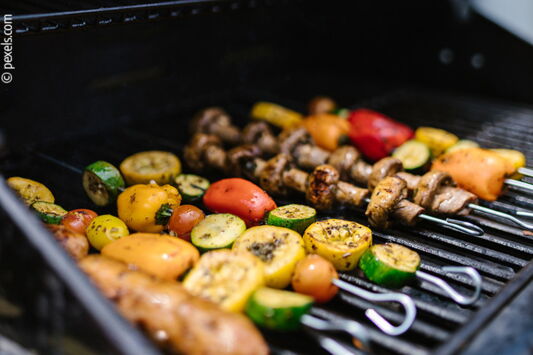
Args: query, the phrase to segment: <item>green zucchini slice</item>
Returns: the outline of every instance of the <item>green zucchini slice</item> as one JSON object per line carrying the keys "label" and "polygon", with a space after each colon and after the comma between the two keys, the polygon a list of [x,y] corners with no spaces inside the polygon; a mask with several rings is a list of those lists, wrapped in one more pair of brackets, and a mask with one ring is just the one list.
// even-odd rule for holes
{"label": "green zucchini slice", "polygon": [[182,197],[185,202],[191,202],[200,199],[204,194],[210,185],[209,181],[206,179],[197,175],[191,174],[179,174],[175,179],[175,183]]}
{"label": "green zucchini slice", "polygon": [[32,204],[31,208],[36,211],[41,220],[45,223],[50,224],[59,224],[67,213],[67,211],[60,206],[56,204],[48,202],[42,201],[37,201]]}
{"label": "green zucchini slice", "polygon": [[263,287],[257,290],[248,301],[246,308],[246,313],[252,321],[262,327],[277,330],[293,330],[299,328],[301,317],[308,313],[313,303],[313,298],[309,296],[293,292]]}
{"label": "green zucchini slice", "polygon": [[194,227],[191,232],[191,243],[204,252],[215,249],[230,248],[234,242],[246,229],[245,222],[240,218],[231,214],[213,214],[208,216]]}
{"label": "green zucchini slice", "polygon": [[120,172],[116,167],[109,163],[104,161],[96,161],[85,168],[82,178],[84,190],[90,199],[98,206],[105,206],[114,202],[120,192],[124,189],[125,185],[124,181]]}
{"label": "green zucchini slice", "polygon": [[450,147],[444,152],[446,153],[450,153],[459,150],[467,148],[478,148],[479,144],[474,141],[468,140],[459,140],[459,141]]}
{"label": "green zucchini slice", "polygon": [[415,252],[406,247],[392,243],[387,243],[371,246],[363,255],[360,260],[359,266],[368,279],[382,286],[393,288],[399,288],[403,286],[413,279],[420,264],[420,256]]}
{"label": "green zucchini slice", "polygon": [[267,219],[267,224],[291,229],[296,231],[302,235],[307,227],[316,221],[316,210],[313,208],[308,206],[297,204],[291,204],[279,207],[269,212]]}
{"label": "green zucchini slice", "polygon": [[404,143],[393,152],[392,156],[402,161],[403,167],[406,171],[411,171],[423,168],[429,164],[431,157],[431,152],[428,146],[421,142],[414,140],[410,140]]}

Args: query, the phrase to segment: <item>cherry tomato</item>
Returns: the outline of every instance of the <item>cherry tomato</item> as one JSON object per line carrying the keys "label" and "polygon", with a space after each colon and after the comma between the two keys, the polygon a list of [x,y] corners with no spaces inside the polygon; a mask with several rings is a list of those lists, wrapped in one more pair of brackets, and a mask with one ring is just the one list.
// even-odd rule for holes
{"label": "cherry tomato", "polygon": [[102,215],[93,219],[87,228],[87,237],[90,243],[95,249],[100,250],[106,245],[122,237],[129,235],[128,229],[125,223],[117,217],[110,215]]}
{"label": "cherry tomato", "polygon": [[338,289],[332,282],[333,279],[337,279],[338,275],[332,263],[318,255],[312,254],[313,255],[308,255],[297,264],[292,279],[292,287],[296,292],[308,295],[313,297],[317,303],[324,303],[332,299],[337,294]]}
{"label": "cherry tomato", "polygon": [[193,227],[203,220],[205,216],[204,212],[198,208],[192,205],[182,205],[176,208],[175,208],[170,218],[168,225],[168,229],[176,234],[178,237],[188,241],[190,241],[190,233]]}
{"label": "cherry tomato", "polygon": [[97,213],[91,210],[85,209],[74,209],[76,210],[69,211],[62,220],[61,224],[62,224],[69,229],[73,231],[81,234],[85,234],[86,229],[93,219],[97,217]]}
{"label": "cherry tomato", "polygon": [[243,219],[248,226],[257,225],[264,217],[267,212],[276,208],[276,204],[268,194],[258,186],[247,180],[239,178],[229,178],[218,181],[210,185],[203,198],[204,205],[213,212],[218,213],[231,213]]}

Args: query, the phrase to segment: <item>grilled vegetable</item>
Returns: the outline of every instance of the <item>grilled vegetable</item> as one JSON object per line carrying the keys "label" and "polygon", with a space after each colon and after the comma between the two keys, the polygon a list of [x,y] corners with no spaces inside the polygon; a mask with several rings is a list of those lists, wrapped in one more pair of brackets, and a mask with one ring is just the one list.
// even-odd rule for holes
{"label": "grilled vegetable", "polygon": [[302,116],[301,114],[276,104],[271,103],[267,102],[257,102],[253,107],[251,113],[252,118],[257,119],[263,120],[275,126],[282,128],[286,128],[294,126],[302,122]]}
{"label": "grilled vegetable", "polygon": [[50,224],[59,224],[67,213],[67,211],[60,206],[56,204],[48,202],[39,201],[32,203],[31,208],[36,211],[41,220],[45,223]]}
{"label": "grilled vegetable", "polygon": [[260,326],[265,328],[277,330],[292,330],[300,328],[300,320],[302,316],[308,313],[313,303],[313,299],[311,297],[293,292],[263,287],[254,292],[252,296],[249,300],[246,307],[246,313],[250,319]]}
{"label": "grilled vegetable", "polygon": [[478,148],[466,148],[443,155],[434,161],[431,169],[446,172],[451,175],[454,181],[462,188],[473,193],[479,197],[491,201],[496,200],[501,193],[505,178],[515,172],[514,166],[496,153],[491,151]]}
{"label": "grilled vegetable", "polygon": [[415,136],[416,140],[426,144],[430,148],[433,155],[437,157],[443,153],[447,149],[451,147],[458,142],[458,137],[451,133],[441,129],[429,127],[419,127],[415,132]]}
{"label": "grilled vegetable", "polygon": [[175,179],[175,183],[185,203],[186,202],[191,202],[200,199],[208,188],[210,184],[208,180],[204,178],[197,175],[191,174],[179,174]]}
{"label": "grilled vegetable", "polygon": [[340,142],[342,142],[348,134],[350,129],[350,125],[347,120],[331,114],[326,113],[322,113],[307,118],[303,121],[303,125],[310,134],[317,145],[322,148],[329,151],[333,151],[338,148]]}
{"label": "grilled vegetable", "polygon": [[130,234],[125,223],[117,217],[110,215],[102,215],[93,219],[86,230],[87,237],[90,243],[95,249],[100,250],[109,243]]}
{"label": "grilled vegetable", "polygon": [[431,154],[429,149],[427,145],[423,143],[416,140],[409,140],[393,151],[392,157],[399,159],[402,162],[404,170],[411,171],[422,169],[428,166],[430,162],[431,158]]}
{"label": "grilled vegetable", "polygon": [[349,135],[352,142],[366,157],[373,161],[376,161],[389,155],[395,149],[413,136],[413,132],[408,126],[398,122],[380,113],[366,109],[359,109],[352,112],[348,118],[351,126]]}
{"label": "grilled vegetable", "polygon": [[36,181],[20,177],[11,177],[7,179],[7,183],[10,188],[14,190],[17,195],[28,205],[30,205],[37,201],[41,201],[53,203],[56,201],[51,191],[44,185]]}
{"label": "grilled vegetable", "polygon": [[523,153],[520,152],[520,151],[508,149],[491,149],[491,150],[499,155],[514,166],[515,170],[516,170],[522,167],[526,166],[526,159]]}
{"label": "grilled vegetable", "polygon": [[191,205],[182,205],[174,209],[174,210],[168,224],[168,229],[172,232],[178,237],[185,240],[190,241],[190,234],[192,229],[205,218],[204,212],[195,206]]}
{"label": "grilled vegetable", "polygon": [[308,109],[310,115],[314,115],[333,112],[337,106],[334,100],[328,97],[322,96],[315,97],[309,102]]}
{"label": "grilled vegetable", "polygon": [[270,225],[288,228],[302,234],[309,225],[315,222],[316,218],[316,210],[313,208],[308,206],[296,204],[291,204],[289,205],[281,206],[269,212],[266,223]]}
{"label": "grilled vegetable", "polygon": [[105,206],[114,202],[120,192],[125,186],[124,180],[118,169],[108,162],[102,161],[97,161],[86,167],[82,175],[83,187],[88,197],[98,206]]}
{"label": "grilled vegetable", "polygon": [[337,219],[329,219],[313,223],[307,228],[303,237],[307,252],[311,254],[318,254],[331,262],[337,270],[345,271],[354,269],[363,253],[370,245],[372,241],[372,233],[370,229],[364,226],[354,222]]}
{"label": "grilled vegetable", "polygon": [[51,231],[55,238],[67,252],[68,254],[76,260],[80,260],[84,258],[88,255],[89,243],[86,236],[69,229],[62,225],[48,224],[47,228]]}
{"label": "grilled vegetable", "polygon": [[303,260],[299,261],[295,269],[291,284],[294,290],[299,293],[311,296],[317,303],[325,303],[332,299],[338,292],[338,288],[332,282],[333,279],[338,279],[338,275],[332,263],[320,256],[315,254],[311,254],[306,256]]}
{"label": "grilled vegetable", "polygon": [[450,147],[446,149],[445,153],[449,153],[466,148],[478,148],[479,144],[473,141],[469,140],[459,140],[459,141]]}
{"label": "grilled vegetable", "polygon": [[249,229],[240,236],[235,242],[233,246],[233,250],[250,252],[259,258],[265,265],[264,269],[267,286],[277,288],[284,288],[289,284],[295,267],[298,261],[305,257],[305,252],[302,239],[300,235],[292,230],[286,228],[271,226],[258,226]]}
{"label": "grilled vegetable", "polygon": [[238,237],[246,230],[246,226],[243,220],[236,216],[231,214],[213,214],[208,216],[196,226],[192,229],[191,236],[192,243],[202,251],[206,251],[214,249],[230,248]]}
{"label": "grilled vegetable", "polygon": [[171,236],[165,235],[146,233],[136,233],[130,235],[126,238],[121,238],[104,246],[101,251],[102,255],[124,262],[135,268],[156,276],[162,279],[174,280],[194,265],[199,260],[199,254],[198,250],[188,242]]}
{"label": "grilled vegetable", "polygon": [[248,226],[256,224],[262,220],[267,212],[276,208],[276,204],[265,191],[250,181],[239,178],[229,178],[220,180],[212,184],[206,192],[203,198],[204,205],[213,212],[218,213],[231,213],[243,219]]}
{"label": "grilled vegetable", "polygon": [[76,210],[69,211],[64,217],[61,222],[64,226],[73,231],[84,235],[88,226],[93,219],[97,217],[96,212],[86,209],[74,209]]}
{"label": "grilled vegetable", "polygon": [[227,250],[216,250],[203,254],[199,261],[186,277],[183,283],[184,287],[192,294],[211,301],[219,305],[222,309],[230,311],[239,312],[243,310],[248,299],[255,290],[264,285],[264,270],[263,265],[259,259],[247,252],[239,252]]}
{"label": "grilled vegetable", "polygon": [[393,288],[397,288],[401,287],[413,279],[420,264],[420,258],[418,254],[410,249],[400,245],[392,243],[386,243],[372,246],[364,253],[360,260],[359,266],[368,279],[380,285]]}
{"label": "grilled vegetable", "polygon": [[171,183],[174,179],[181,171],[181,163],[177,156],[170,152],[158,151],[147,151],[134,154],[126,158],[120,165],[120,169],[128,185],[141,184],[149,184],[152,180],[161,185]]}
{"label": "grilled vegetable", "polygon": [[167,224],[175,208],[180,205],[181,197],[177,189],[169,185],[159,186],[155,184],[150,184],[144,185],[140,184],[129,187],[120,194],[117,200],[118,215],[126,224],[129,228],[139,232],[156,233],[161,232]]}

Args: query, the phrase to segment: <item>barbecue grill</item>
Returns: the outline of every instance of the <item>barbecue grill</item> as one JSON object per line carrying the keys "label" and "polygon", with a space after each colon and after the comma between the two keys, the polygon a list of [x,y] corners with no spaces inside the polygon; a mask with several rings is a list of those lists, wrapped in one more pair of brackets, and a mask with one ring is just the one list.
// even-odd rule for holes
{"label": "barbecue grill", "polygon": [[[0,334],[27,349],[49,354],[77,353],[159,354],[159,350],[114,310],[37,220],[9,191],[3,178],[15,175],[34,179],[48,185],[65,208],[94,207],[81,187],[81,171],[88,163],[102,159],[117,165],[124,157],[142,150],[163,149],[180,154],[189,137],[187,123],[197,110],[212,105],[224,107],[241,126],[246,123],[253,103],[260,100],[272,101],[303,112],[308,99],[317,94],[328,94],[348,108],[365,107],[375,109],[414,127],[425,125],[440,127],[489,148],[511,148],[521,150],[533,163],[533,48],[473,12],[458,11],[457,2],[368,2],[263,0],[189,0],[160,2],[142,1],[21,1],[14,4],[0,1],[1,12],[13,14],[15,68],[12,82],[1,87],[0,181]],[[313,314],[327,320],[353,319],[368,328],[373,353],[402,354],[500,352],[504,349],[526,352],[531,340],[531,279],[533,275],[533,235],[506,221],[489,219],[481,212],[463,218],[484,228],[484,235],[468,236],[424,222],[413,228],[399,226],[374,233],[375,243],[392,242],[410,247],[422,256],[421,270],[442,277],[461,293],[472,294],[471,280],[463,275],[443,272],[443,265],[474,266],[483,277],[482,297],[472,306],[459,306],[425,280],[400,289],[414,299],[419,314],[411,329],[399,337],[384,335],[363,314],[371,306],[396,325],[403,319],[402,309],[392,303],[372,303],[342,292],[335,301],[313,308]],[[274,353],[322,353],[319,341],[333,338],[353,353],[356,349],[344,333],[303,330],[293,333],[263,332]],[[481,202],[485,206],[512,213],[533,210],[533,194],[512,186],[497,202]],[[372,284],[357,272],[341,273],[339,278],[373,292],[387,292],[385,288]],[[368,225],[361,210],[341,209],[319,216],[344,218]],[[508,319],[525,307],[524,320]],[[113,212],[112,208],[94,208],[98,213]]]}

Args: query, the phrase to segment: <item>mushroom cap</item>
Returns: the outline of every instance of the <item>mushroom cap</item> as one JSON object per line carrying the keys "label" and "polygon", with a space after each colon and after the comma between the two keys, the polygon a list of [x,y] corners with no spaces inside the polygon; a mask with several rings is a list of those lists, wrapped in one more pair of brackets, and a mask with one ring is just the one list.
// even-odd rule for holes
{"label": "mushroom cap", "polygon": [[210,107],[202,110],[197,113],[196,114],[191,121],[190,125],[190,129],[191,133],[210,133],[209,129],[215,122],[219,125],[231,125],[231,119],[229,115],[221,108],[217,107]]}
{"label": "mushroom cap", "polygon": [[272,131],[266,122],[262,121],[254,121],[247,124],[244,128],[242,132],[242,138],[243,142],[251,144],[255,143],[258,138],[262,135],[266,133],[273,134]]}
{"label": "mushroom cap", "polygon": [[184,159],[188,166],[195,171],[199,171],[203,170],[206,166],[204,156],[207,147],[214,145],[220,147],[222,144],[219,138],[215,136],[202,133],[196,133],[193,137],[189,143],[184,149]]}
{"label": "mushroom cap", "polygon": [[451,177],[448,173],[439,171],[429,171],[421,177],[417,186],[414,196],[414,202],[419,205],[425,208],[430,208],[433,202],[433,200],[439,189],[444,186],[452,185],[453,181]]}
{"label": "mushroom cap", "polygon": [[257,158],[261,156],[261,150],[256,145],[250,144],[245,144],[232,149],[227,152],[227,163],[226,170],[228,175],[245,176],[243,177],[253,178],[253,171],[249,171],[249,170],[247,165],[253,162]]}
{"label": "mushroom cap", "polygon": [[306,198],[317,210],[327,210],[331,209],[335,200],[335,194],[336,186],[339,181],[340,176],[337,170],[331,165],[324,164],[317,166],[309,176],[308,188],[306,192]]}
{"label": "mushroom cap", "polygon": [[406,182],[401,178],[394,176],[389,176],[380,181],[374,189],[365,213],[371,225],[380,228],[388,228],[390,225],[389,217],[398,203],[407,197],[408,192]]}
{"label": "mushroom cap", "polygon": [[338,148],[332,152],[328,159],[328,164],[336,168],[340,174],[342,181],[348,181],[350,177],[350,170],[353,165],[361,158],[360,152],[354,147],[349,145],[345,145]]}
{"label": "mushroom cap", "polygon": [[308,131],[303,127],[298,127],[294,128],[290,128],[283,131],[279,136],[280,152],[289,156],[293,154],[294,149],[301,144],[310,144],[314,145],[314,141]]}
{"label": "mushroom cap", "polygon": [[382,180],[387,177],[392,176],[403,169],[403,164],[399,159],[391,157],[387,157],[382,159],[375,163],[372,169],[368,182],[368,187],[371,192],[380,182]]}
{"label": "mushroom cap", "polygon": [[269,193],[273,195],[282,196],[286,195],[288,193],[288,189],[283,182],[283,172],[290,168],[290,159],[287,155],[283,154],[278,154],[272,158],[267,161],[262,170],[259,177],[259,182],[261,187]]}

